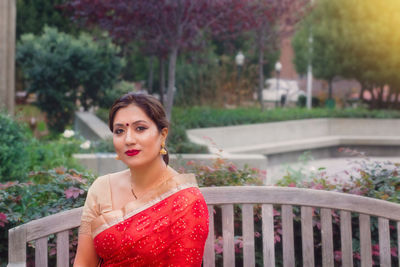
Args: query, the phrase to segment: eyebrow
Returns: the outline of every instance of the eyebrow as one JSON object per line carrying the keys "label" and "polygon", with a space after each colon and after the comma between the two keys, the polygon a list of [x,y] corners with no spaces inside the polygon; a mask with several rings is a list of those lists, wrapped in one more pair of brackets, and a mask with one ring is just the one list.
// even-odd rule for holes
{"label": "eyebrow", "polygon": [[[140,123],[146,123],[148,122],[143,120],[139,120],[134,122],[133,121],[132,125]],[[115,126],[113,127],[117,127],[124,126],[126,125],[122,123],[117,123],[113,125]]]}

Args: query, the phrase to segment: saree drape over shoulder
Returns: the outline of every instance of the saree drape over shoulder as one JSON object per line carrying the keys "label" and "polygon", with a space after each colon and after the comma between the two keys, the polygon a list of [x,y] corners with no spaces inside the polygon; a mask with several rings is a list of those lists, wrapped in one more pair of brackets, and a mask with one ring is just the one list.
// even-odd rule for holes
{"label": "saree drape over shoulder", "polygon": [[112,205],[110,177],[119,173],[98,177],[89,190],[83,211],[80,233],[92,235],[95,249],[101,260],[101,266],[201,266],[205,242],[208,235],[208,213],[207,206],[197,185],[194,174],[180,174],[171,178],[158,187],[137,200],[127,203],[122,209],[114,210]]}

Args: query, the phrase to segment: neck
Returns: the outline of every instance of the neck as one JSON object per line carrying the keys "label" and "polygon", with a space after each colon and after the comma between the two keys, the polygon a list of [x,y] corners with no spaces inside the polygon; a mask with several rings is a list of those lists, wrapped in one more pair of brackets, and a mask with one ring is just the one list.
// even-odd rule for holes
{"label": "neck", "polygon": [[131,176],[131,182],[134,187],[138,189],[140,188],[144,189],[156,183],[162,179],[165,179],[168,174],[168,167],[162,159],[163,158],[159,157],[153,162],[142,167],[130,168]]}

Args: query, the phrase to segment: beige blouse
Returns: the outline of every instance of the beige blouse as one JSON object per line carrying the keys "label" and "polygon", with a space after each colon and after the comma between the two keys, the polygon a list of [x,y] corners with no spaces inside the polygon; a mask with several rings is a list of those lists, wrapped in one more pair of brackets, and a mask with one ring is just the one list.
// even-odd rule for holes
{"label": "beige blouse", "polygon": [[178,174],[170,178],[154,189],[151,190],[136,200],[127,203],[122,209],[114,210],[113,209],[110,180],[114,176],[122,176],[130,169],[102,176],[97,178],[89,188],[87,196],[83,209],[81,220],[81,225],[79,230],[79,234],[83,234],[90,235],[94,238],[98,234],[108,228],[148,208],[162,200],[183,189],[191,187],[198,187],[194,174],[190,173],[186,174]]}

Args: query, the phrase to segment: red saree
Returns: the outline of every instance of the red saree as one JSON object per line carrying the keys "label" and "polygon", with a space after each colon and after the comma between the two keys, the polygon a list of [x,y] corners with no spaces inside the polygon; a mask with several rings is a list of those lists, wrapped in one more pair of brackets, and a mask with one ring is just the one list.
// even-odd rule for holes
{"label": "red saree", "polygon": [[90,231],[92,235],[96,252],[101,259],[101,266],[201,266],[205,242],[208,235],[208,210],[202,194],[198,188],[193,174],[180,174],[170,179],[155,190],[151,192],[144,198],[128,203],[122,210],[112,210],[111,197],[103,188],[109,186],[109,176],[99,177],[89,190],[82,217],[81,235],[87,233],[90,222]]}

